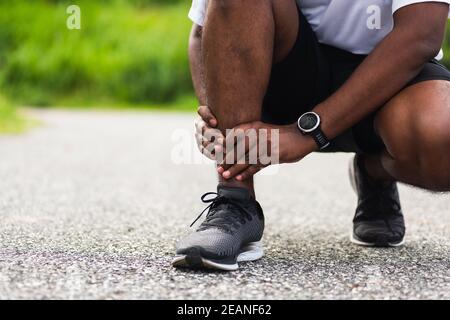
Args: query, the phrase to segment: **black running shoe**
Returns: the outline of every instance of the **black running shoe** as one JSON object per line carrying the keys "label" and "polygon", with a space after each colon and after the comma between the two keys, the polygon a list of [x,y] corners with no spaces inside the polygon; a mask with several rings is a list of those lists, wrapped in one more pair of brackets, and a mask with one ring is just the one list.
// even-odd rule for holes
{"label": "black running shoe", "polygon": [[248,190],[241,188],[230,188],[219,185],[217,193],[207,193],[201,198],[204,203],[210,203],[191,226],[208,210],[205,220],[195,232],[182,239],[177,245],[176,256],[171,264],[175,267],[204,268],[232,271],[238,269],[238,262],[259,260],[263,255],[263,251],[261,241],[264,229],[264,217],[262,209],[258,202],[251,196]]}
{"label": "black running shoe", "polygon": [[351,241],[356,244],[365,246],[388,247],[395,247],[404,244],[405,226],[404,219],[400,203],[397,183],[394,182],[386,184],[379,183],[370,178],[363,163],[363,157],[357,154],[350,165],[350,179],[353,187],[358,196],[358,204],[353,222],[353,230],[351,236]]}

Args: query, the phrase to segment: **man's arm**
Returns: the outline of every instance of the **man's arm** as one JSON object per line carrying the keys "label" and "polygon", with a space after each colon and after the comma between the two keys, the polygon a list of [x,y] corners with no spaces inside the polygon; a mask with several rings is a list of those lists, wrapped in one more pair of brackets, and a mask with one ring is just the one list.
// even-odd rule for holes
{"label": "man's arm", "polygon": [[[344,85],[325,101],[313,110],[321,115],[322,129],[329,139],[334,138],[380,108],[404,88],[406,84],[418,74],[426,63],[437,55],[442,45],[449,8],[448,4],[436,2],[427,2],[407,6],[397,11],[394,17],[395,25],[392,31],[363,62]],[[296,124],[279,127],[280,131],[279,151],[281,163],[286,162],[298,161],[318,148],[311,138],[301,135]],[[219,169],[230,177],[234,177],[239,173],[244,180],[262,168],[257,165],[230,165],[222,164]],[[235,129],[262,128],[267,128],[272,126],[258,122],[240,125]],[[203,119],[213,117],[211,111],[206,107],[199,110]]]}
{"label": "man's arm", "polygon": [[345,84],[328,99],[316,107],[314,111],[321,115],[323,130],[331,140],[370,114],[374,112],[400,91],[410,81],[418,74],[426,63],[437,55],[442,45],[449,9],[449,4],[434,2],[416,4],[404,7],[396,12],[394,17],[395,25],[392,31],[364,61]]}
{"label": "man's arm", "polygon": [[202,27],[198,25],[194,24],[191,31],[190,35],[189,44],[189,56],[190,66],[193,84],[197,97],[199,101],[200,105],[206,105],[206,91],[204,83],[203,71],[202,54],[202,43]]}
{"label": "man's arm", "polygon": [[[428,2],[406,6],[395,13],[393,30],[362,63],[344,85],[330,97],[312,110],[321,115],[322,129],[329,139],[334,138],[380,108],[404,88],[407,83],[417,76],[425,64],[439,53],[443,40],[450,5],[437,2]],[[297,128],[297,124],[285,127],[280,127],[280,139],[279,144],[280,162],[298,161],[317,149],[317,145],[308,137],[302,135]],[[228,178],[237,176],[238,180],[247,178],[260,170],[262,166],[254,165],[232,165],[222,164],[218,169]],[[264,128],[270,126],[260,123],[251,123],[250,127]]]}

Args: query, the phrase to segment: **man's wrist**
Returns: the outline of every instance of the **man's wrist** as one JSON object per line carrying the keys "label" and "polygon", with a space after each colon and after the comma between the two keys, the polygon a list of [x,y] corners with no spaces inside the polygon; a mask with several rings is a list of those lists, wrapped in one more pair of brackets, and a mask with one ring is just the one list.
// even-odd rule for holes
{"label": "man's wrist", "polygon": [[291,125],[291,129],[293,130],[295,138],[295,142],[294,144],[295,146],[302,158],[308,155],[313,152],[318,151],[318,146],[313,137],[309,135],[306,135],[302,134],[298,127],[297,121],[296,123],[295,123]]}

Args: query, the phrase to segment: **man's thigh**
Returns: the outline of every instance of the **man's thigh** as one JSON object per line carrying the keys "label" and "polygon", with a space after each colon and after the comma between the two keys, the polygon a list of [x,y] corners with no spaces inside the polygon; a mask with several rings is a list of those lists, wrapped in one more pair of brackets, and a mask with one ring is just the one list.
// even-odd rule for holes
{"label": "man's thigh", "polygon": [[[404,154],[410,154],[414,149],[418,152],[426,151],[429,147],[436,147],[434,144],[438,138],[446,139],[450,139],[450,81],[440,80],[432,80],[418,83],[403,90],[388,102],[377,114],[375,120],[375,130],[383,141],[388,152],[393,156],[400,157]],[[442,149],[450,150],[450,144],[444,145],[447,140],[442,140]],[[425,150],[418,149],[423,147]]]}

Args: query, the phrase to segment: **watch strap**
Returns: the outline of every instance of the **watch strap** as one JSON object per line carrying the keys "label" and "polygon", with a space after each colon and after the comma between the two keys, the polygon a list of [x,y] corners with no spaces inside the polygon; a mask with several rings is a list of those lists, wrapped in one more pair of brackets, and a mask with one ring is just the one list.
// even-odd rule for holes
{"label": "watch strap", "polygon": [[310,134],[313,138],[318,146],[320,150],[322,150],[326,148],[330,145],[330,142],[323,132],[320,128],[318,128]]}

